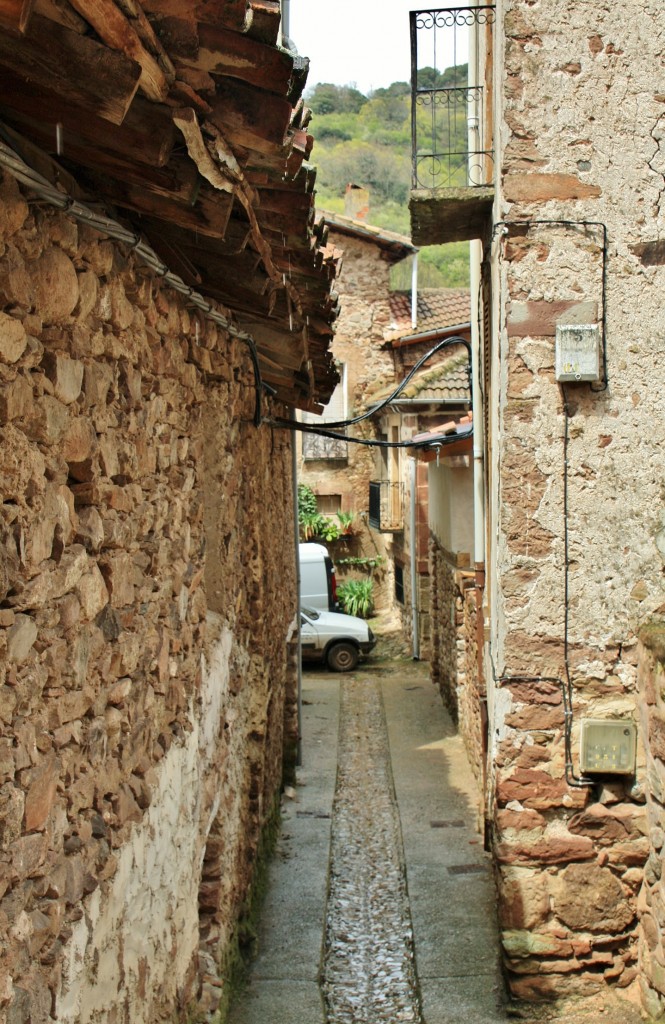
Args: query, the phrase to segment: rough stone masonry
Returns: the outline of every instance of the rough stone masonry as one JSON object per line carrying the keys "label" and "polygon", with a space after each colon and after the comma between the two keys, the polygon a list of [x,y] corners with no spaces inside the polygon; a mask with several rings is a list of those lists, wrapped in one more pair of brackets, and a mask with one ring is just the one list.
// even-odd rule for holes
{"label": "rough stone masonry", "polygon": [[[295,607],[294,552],[283,526],[293,515],[288,440],[253,427],[254,386],[246,348],[209,323],[197,322],[179,298],[139,271],[128,251],[21,193],[11,177],[0,186],[0,719],[0,1017],[9,1022],[157,1022],[203,999],[208,1010],[223,998],[218,966],[233,944],[241,911],[251,896],[251,865],[273,811],[281,777],[282,749],[294,741],[294,664],[287,645]],[[199,963],[208,980],[202,991]]]}
{"label": "rough stone masonry", "polygon": [[[639,908],[660,891],[649,874],[661,867],[656,809],[663,801],[646,769],[646,730],[641,727],[636,777],[598,778],[594,786],[568,786],[565,762],[565,710],[560,681],[570,677],[573,699],[572,768],[579,776],[579,728],[583,717],[643,722],[638,679],[638,632],[663,603],[662,521],[663,511],[663,262],[656,243],[664,227],[663,90],[652,71],[661,65],[664,31],[661,5],[649,2],[618,4],[506,0],[497,6],[495,158],[496,201],[486,249],[491,252],[497,370],[492,379],[492,473],[497,483],[491,509],[491,657],[486,665],[491,706],[492,842],[497,863],[505,960],[513,992],[524,997],[545,997],[630,986],[640,971],[654,969],[663,950],[650,934],[651,959],[638,962]],[[607,378],[595,385],[556,382],[554,370],[556,325],[597,324],[605,343]],[[654,973],[661,1013],[665,983]],[[652,914],[647,927],[662,929],[663,915]]]}

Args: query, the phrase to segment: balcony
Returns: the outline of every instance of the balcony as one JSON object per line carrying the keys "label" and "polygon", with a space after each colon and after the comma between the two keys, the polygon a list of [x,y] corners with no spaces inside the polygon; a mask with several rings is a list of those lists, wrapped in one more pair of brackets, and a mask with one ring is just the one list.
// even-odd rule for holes
{"label": "balcony", "polygon": [[492,5],[410,12],[412,72],[412,190],[410,203],[412,238],[416,245],[426,245],[482,237],[493,202],[493,155],[490,131],[489,88],[484,84],[491,81],[495,9]]}
{"label": "balcony", "polygon": [[403,485],[399,482],[395,483],[386,480],[382,481],[370,481],[369,486],[369,526],[381,532],[399,532],[403,530]]}

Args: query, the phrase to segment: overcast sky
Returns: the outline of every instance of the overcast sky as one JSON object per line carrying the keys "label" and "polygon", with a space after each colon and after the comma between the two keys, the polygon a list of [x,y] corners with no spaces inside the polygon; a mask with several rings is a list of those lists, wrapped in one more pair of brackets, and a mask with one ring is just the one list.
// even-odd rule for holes
{"label": "overcast sky", "polygon": [[311,58],[308,88],[319,82],[329,82],[340,85],[354,83],[361,92],[388,86],[393,81],[410,81],[409,10],[428,10],[428,4],[417,0],[314,0],[290,0],[290,35],[300,54]]}

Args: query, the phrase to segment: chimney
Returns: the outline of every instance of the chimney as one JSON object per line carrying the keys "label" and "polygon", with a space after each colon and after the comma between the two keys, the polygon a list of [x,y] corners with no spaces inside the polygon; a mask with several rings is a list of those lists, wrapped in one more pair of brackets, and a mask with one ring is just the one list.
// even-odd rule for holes
{"label": "chimney", "polygon": [[369,190],[363,187],[349,182],[346,188],[345,197],[345,216],[355,220],[364,221],[368,221],[369,209]]}

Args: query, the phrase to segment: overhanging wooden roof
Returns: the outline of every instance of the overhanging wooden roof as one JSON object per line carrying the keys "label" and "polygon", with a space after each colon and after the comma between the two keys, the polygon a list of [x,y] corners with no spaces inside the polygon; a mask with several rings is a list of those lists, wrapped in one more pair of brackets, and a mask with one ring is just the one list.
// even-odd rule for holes
{"label": "overhanging wooden roof", "polygon": [[307,162],[314,141],[308,131],[310,112],[301,99],[309,62],[277,45],[281,10],[278,0],[0,0],[0,121],[10,127],[12,144],[28,141],[21,154],[29,164],[32,145],[50,155],[54,178],[60,168],[75,179],[78,198],[102,199],[120,218],[133,223],[168,266],[190,286],[221,303],[256,341],[263,377],[286,403],[306,409],[326,403],[338,379],[329,350],[339,305],[333,288],[337,263],[335,251],[327,249],[323,223],[315,224],[314,172]]}

